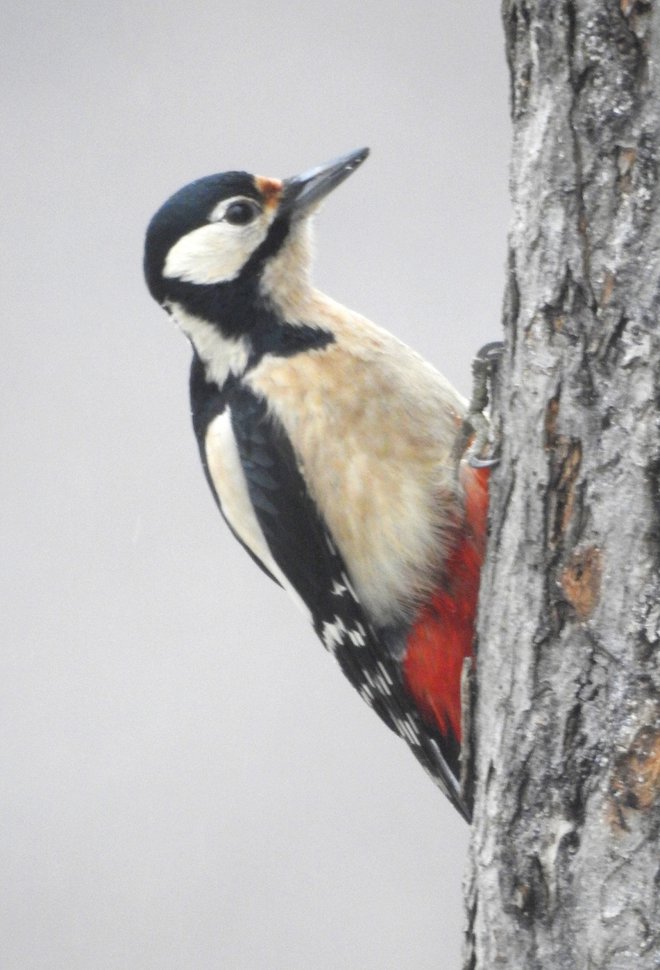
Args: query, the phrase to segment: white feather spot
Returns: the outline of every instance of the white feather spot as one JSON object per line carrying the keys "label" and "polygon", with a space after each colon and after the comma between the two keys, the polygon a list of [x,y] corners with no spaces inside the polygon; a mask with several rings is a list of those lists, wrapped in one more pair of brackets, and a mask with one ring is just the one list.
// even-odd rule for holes
{"label": "white feather spot", "polygon": [[419,745],[419,733],[415,725],[411,722],[409,718],[402,719],[400,718],[395,718],[394,721],[395,728],[399,735],[411,745]]}
{"label": "white feather spot", "polygon": [[368,681],[377,691],[380,695],[391,695],[391,687],[387,680],[381,674],[372,674],[368,672],[364,672]]}
{"label": "white feather spot", "polygon": [[334,622],[324,621],[321,635],[325,648],[334,654],[336,648],[344,642],[346,633],[346,629],[340,617],[334,616]]}
{"label": "white feather spot", "polygon": [[436,775],[432,776],[442,790],[450,797],[454,797],[461,798],[461,793],[460,786],[449,767],[438,745],[435,740],[429,738],[429,742],[435,754],[437,761],[441,768],[441,775],[439,779]]}
{"label": "white feather spot", "polygon": [[366,639],[364,627],[359,623],[357,623],[354,629],[347,631],[352,644],[355,646],[365,646],[366,642]]}
{"label": "white feather spot", "polygon": [[348,577],[343,571],[341,577],[346,586],[347,591],[348,591],[356,603],[360,602],[358,597]]}
{"label": "white feather spot", "polygon": [[373,706],[374,696],[370,688],[366,684],[359,689],[360,695],[363,699],[369,706]]}
{"label": "white feather spot", "polygon": [[392,685],[393,683],[392,677],[386,667],[379,661],[378,666],[380,671],[383,678],[388,685]]}
{"label": "white feather spot", "polygon": [[[326,531],[324,534],[326,543],[329,550],[333,555],[336,555],[336,549],[329,534]],[[302,472],[301,465],[299,467]]]}

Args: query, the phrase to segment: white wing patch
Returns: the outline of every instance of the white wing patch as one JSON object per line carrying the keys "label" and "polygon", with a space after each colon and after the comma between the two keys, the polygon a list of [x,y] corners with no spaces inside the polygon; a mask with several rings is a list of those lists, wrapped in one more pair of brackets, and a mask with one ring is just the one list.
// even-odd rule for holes
{"label": "white wing patch", "polygon": [[286,590],[308,619],[311,615],[304,602],[289,582],[271,554],[251,501],[232,427],[230,409],[226,408],[224,412],[216,417],[209,425],[206,433],[204,445],[209,472],[224,515],[241,540]]}

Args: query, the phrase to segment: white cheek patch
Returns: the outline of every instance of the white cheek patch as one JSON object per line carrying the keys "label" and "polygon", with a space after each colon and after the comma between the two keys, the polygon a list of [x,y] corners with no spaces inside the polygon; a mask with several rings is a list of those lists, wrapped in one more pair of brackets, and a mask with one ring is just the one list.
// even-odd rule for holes
{"label": "white cheek patch", "polygon": [[227,409],[210,423],[206,433],[204,445],[210,476],[224,515],[237,535],[283,587],[306,616],[310,619],[309,610],[277,564],[271,553],[253,507],[231,424],[230,409]]}
{"label": "white cheek patch", "polygon": [[177,241],[168,252],[163,272],[163,276],[197,284],[213,284],[231,281],[236,278],[251,255],[266,237],[268,225],[259,221],[246,226],[237,227],[225,222],[218,222],[204,225],[190,232]]}

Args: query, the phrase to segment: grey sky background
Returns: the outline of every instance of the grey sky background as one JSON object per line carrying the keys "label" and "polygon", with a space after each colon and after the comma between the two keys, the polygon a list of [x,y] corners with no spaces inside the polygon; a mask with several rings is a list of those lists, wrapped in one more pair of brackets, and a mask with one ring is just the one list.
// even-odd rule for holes
{"label": "grey sky background", "polygon": [[508,93],[498,2],[302,2],[28,3],[5,9],[3,54],[2,381],[2,674],[0,692],[1,967],[5,970],[439,970],[458,967],[467,829],[408,753],[354,693],[286,596],[257,570],[225,529],[203,479],[188,418],[186,342],[147,294],[141,275],[142,233],[151,214],[172,191],[193,178],[234,167],[284,177],[366,144],[373,150],[369,162],[330,198],[318,220],[316,281],[327,293],[373,318],[423,353],[467,394],[471,354],[499,334],[507,223]]}

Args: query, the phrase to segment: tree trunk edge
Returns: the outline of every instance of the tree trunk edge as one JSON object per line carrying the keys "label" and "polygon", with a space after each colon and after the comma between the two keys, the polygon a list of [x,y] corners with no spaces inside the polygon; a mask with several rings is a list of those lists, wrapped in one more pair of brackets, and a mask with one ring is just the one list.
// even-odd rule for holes
{"label": "tree trunk edge", "polygon": [[655,3],[633,0],[504,0],[502,7],[514,128],[511,185],[514,208],[504,309],[505,349],[494,413],[502,438],[502,462],[492,477],[489,552],[482,578],[478,638],[474,824],[465,886],[466,918],[464,970],[492,968],[645,970],[660,969],[660,581],[660,143],[658,118],[660,13]]}

